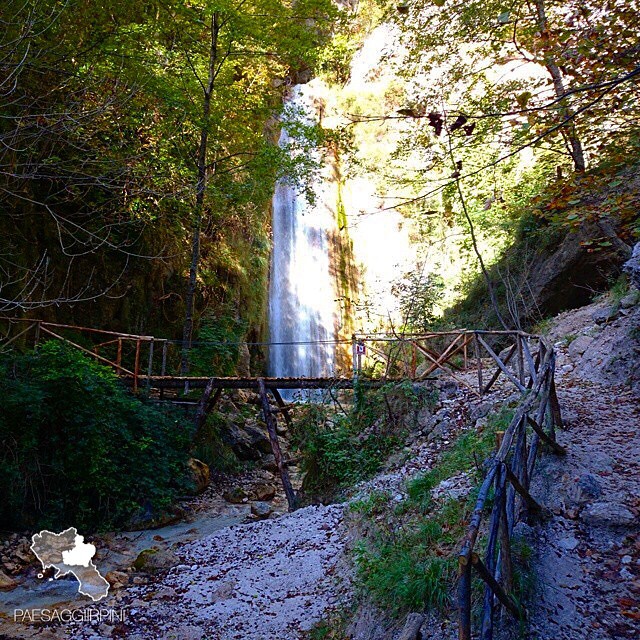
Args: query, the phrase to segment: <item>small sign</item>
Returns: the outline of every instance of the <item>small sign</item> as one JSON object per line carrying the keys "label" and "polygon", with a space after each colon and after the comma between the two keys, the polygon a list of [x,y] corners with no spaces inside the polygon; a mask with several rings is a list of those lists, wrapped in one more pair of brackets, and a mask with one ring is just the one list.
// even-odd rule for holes
{"label": "small sign", "polygon": [[365,355],[366,353],[366,347],[364,343],[357,343],[356,346],[356,354],[361,355]]}

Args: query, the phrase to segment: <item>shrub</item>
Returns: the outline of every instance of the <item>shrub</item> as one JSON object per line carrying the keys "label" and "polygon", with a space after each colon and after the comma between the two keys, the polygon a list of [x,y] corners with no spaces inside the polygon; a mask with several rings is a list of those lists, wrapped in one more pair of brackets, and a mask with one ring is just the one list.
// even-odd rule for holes
{"label": "shrub", "polygon": [[304,489],[314,494],[328,494],[337,489],[347,487],[374,474],[379,469],[390,453],[400,445],[406,428],[406,420],[422,407],[432,405],[435,399],[434,391],[407,383],[397,384],[388,384],[377,390],[354,389],[353,403],[343,413],[321,403],[310,403],[296,412],[291,441],[302,452],[302,466],[305,473]]}
{"label": "shrub", "polygon": [[140,509],[157,513],[169,507],[176,492],[185,489],[190,432],[169,416],[131,396],[120,384],[113,372],[60,343],[48,342],[36,353],[6,357],[0,360],[0,376],[4,390],[0,415],[0,461],[3,471],[0,475],[0,519],[10,527],[39,526],[57,527],[74,526],[91,529],[122,525]]}

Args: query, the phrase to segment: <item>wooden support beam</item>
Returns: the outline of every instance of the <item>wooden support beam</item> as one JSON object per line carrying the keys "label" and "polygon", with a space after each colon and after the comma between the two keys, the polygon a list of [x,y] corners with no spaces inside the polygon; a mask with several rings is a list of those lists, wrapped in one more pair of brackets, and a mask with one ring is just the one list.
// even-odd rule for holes
{"label": "wooden support beam", "polygon": [[454,379],[457,383],[465,387],[475,394],[479,396],[478,392],[465,381],[457,376],[451,371],[445,368],[437,362],[437,360],[432,356],[419,343],[415,343],[418,350],[438,368],[442,370],[449,376]]}
{"label": "wooden support beam", "polygon": [[258,390],[260,395],[263,414],[270,440],[272,449],[275,459],[278,468],[289,507],[289,511],[294,511],[297,506],[297,499],[295,493],[291,484],[287,469],[284,463],[278,440],[276,424],[276,420],[271,411],[265,385],[264,378],[257,378]]}
{"label": "wooden support beam", "polygon": [[471,621],[472,607],[471,603],[472,577],[471,571],[472,567],[472,562],[466,562],[459,565],[457,594],[458,604],[459,623],[458,628],[458,636],[459,640],[471,640]]}
{"label": "wooden support beam", "polygon": [[560,445],[546,433],[542,427],[533,419],[529,416],[527,416],[527,421],[537,434],[541,440],[551,448],[553,452],[559,455],[566,455],[566,449]]}
{"label": "wooden support beam", "polygon": [[272,387],[271,391],[275,399],[280,411],[283,415],[287,424],[287,427],[291,428],[292,424],[291,419],[290,408],[284,401],[278,389]]}
{"label": "wooden support beam", "polygon": [[[499,366],[487,384],[484,388],[482,394],[487,393],[493,385],[497,380],[502,370]],[[517,345],[513,345],[511,349],[505,358],[504,363],[505,365],[508,364],[514,353]]]}
{"label": "wooden support beam", "polygon": [[[206,419],[210,409],[209,408],[210,400],[214,390],[213,377],[205,388],[203,393],[197,405],[196,414],[194,420],[195,428],[194,441],[198,440],[200,433],[206,422]],[[216,394],[221,393],[221,389],[216,389]]]}
{"label": "wooden support beam", "polygon": [[533,358],[529,347],[527,338],[523,336],[521,343],[523,352],[528,366],[530,379],[526,387],[531,387],[537,383],[537,378],[536,365]]}
{"label": "wooden support beam", "polygon": [[516,619],[526,620],[526,611],[520,608],[512,598],[504,590],[484,564],[477,553],[472,553],[472,564],[481,579],[486,583],[493,593],[498,599]]}
{"label": "wooden support beam", "polygon": [[520,334],[516,338],[517,358],[518,374],[519,380],[522,385],[525,385],[525,380],[524,359],[523,348],[522,344],[524,339]]}
{"label": "wooden support beam", "polygon": [[33,328],[35,327],[37,332],[39,324],[38,322],[31,324],[17,334],[0,345],[0,349],[2,350],[9,345],[25,334]]}
{"label": "wooden support beam", "polygon": [[134,395],[138,390],[139,381],[140,361],[141,341],[137,339],[136,343],[136,347],[134,367],[134,372],[133,389]]}
{"label": "wooden support beam", "polygon": [[511,469],[507,465],[507,479],[522,498],[529,512],[539,515],[545,514],[546,510],[533,498],[529,492],[521,483]]}
{"label": "wooden support beam", "polygon": [[515,385],[523,394],[526,390],[526,388],[514,377],[491,347],[487,344],[485,340],[478,335],[478,340],[484,347],[494,360],[499,367],[505,374]]}
{"label": "wooden support beam", "polygon": [[484,386],[483,383],[483,379],[482,360],[481,356],[479,338],[477,332],[474,335],[474,345],[477,367],[478,384],[479,394],[482,395]]}

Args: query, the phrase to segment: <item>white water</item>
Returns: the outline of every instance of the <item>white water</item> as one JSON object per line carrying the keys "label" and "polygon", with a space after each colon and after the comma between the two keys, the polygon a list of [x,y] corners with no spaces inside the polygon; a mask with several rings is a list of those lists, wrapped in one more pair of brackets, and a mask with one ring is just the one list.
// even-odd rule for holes
{"label": "white water", "polygon": [[[335,229],[335,187],[326,171],[322,171],[314,185],[315,203],[311,206],[299,189],[283,180],[277,184],[273,200],[272,228],[273,240],[269,296],[269,330],[270,334],[269,375],[280,377],[297,376],[317,377],[334,375],[335,366],[336,298],[331,270],[329,234]],[[299,109],[307,121],[312,121],[317,117],[312,88],[309,84],[294,87],[288,103],[289,108]],[[288,146],[292,139],[283,127],[279,143],[282,148]]]}

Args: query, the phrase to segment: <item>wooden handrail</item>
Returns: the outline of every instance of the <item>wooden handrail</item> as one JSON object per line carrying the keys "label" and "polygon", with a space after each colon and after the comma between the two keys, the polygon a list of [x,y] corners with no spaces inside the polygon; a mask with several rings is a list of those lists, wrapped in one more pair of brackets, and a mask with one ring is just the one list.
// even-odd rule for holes
{"label": "wooden handrail", "polygon": [[[554,428],[561,418],[554,382],[555,352],[541,337],[538,362],[531,370],[530,387],[523,389],[522,398],[496,452],[481,486],[466,534],[461,542],[458,557],[459,564],[458,583],[459,640],[471,640],[472,634],[471,596],[472,590],[472,567],[485,584],[480,635],[484,638],[492,637],[496,604],[502,605],[514,617],[521,619],[527,614],[513,599],[511,545],[510,538],[515,524],[523,514],[540,515],[547,512],[531,495],[529,489],[540,440],[549,445],[554,453],[564,454],[566,450],[556,442]],[[484,562],[474,549],[483,524],[488,496],[492,487],[496,490],[487,528],[487,546]],[[529,363],[533,361],[528,349],[522,348],[523,353]],[[528,427],[531,427],[531,439],[528,445]],[[479,339],[481,345],[485,340]]]}

